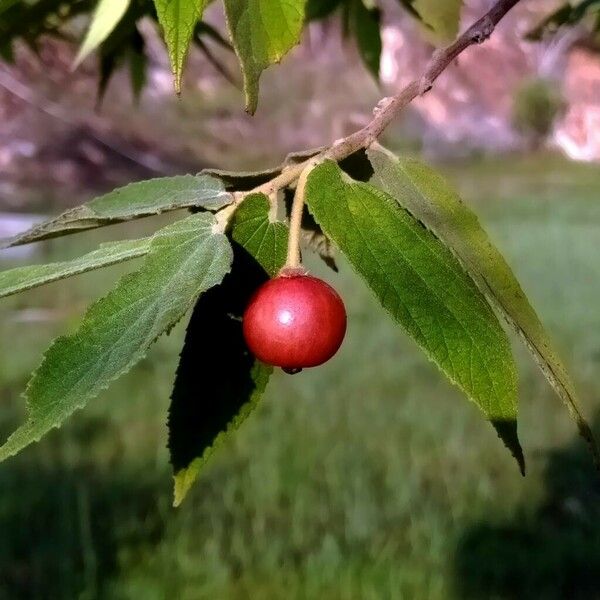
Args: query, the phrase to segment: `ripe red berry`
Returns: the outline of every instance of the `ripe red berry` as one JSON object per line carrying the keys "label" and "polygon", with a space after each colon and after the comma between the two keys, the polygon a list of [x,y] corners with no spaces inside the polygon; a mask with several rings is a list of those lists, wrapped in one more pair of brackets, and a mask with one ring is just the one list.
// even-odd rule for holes
{"label": "ripe red berry", "polygon": [[281,367],[288,372],[294,372],[303,368],[317,366],[329,360],[338,350],[343,340],[346,329],[346,314],[343,301],[334,289],[322,280],[304,274],[296,275],[281,275],[269,281],[259,288],[250,301],[243,318],[243,330],[246,343],[254,355],[264,363]]}

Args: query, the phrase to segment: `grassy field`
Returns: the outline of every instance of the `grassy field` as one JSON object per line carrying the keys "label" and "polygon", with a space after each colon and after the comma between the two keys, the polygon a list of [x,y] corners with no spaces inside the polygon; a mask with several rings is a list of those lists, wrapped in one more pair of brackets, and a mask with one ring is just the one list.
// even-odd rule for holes
{"label": "grassy field", "polygon": [[[348,300],[349,334],[341,353],[325,367],[292,377],[277,373],[259,409],[212,462],[181,509],[172,509],[165,419],[183,326],[157,344],[146,361],[58,431],[0,467],[0,598],[14,599],[299,599],[600,598],[600,484],[565,412],[525,353],[517,349],[521,374],[521,435],[530,470],[524,479],[488,424],[436,371],[377,306],[366,289],[342,261],[339,276],[314,263],[314,270],[328,278]],[[476,209],[509,259],[571,367],[582,393],[587,414],[600,425],[600,169],[546,157],[484,161],[445,169]],[[50,338],[74,324],[88,301],[115,281],[122,269],[116,268],[4,300],[0,305],[0,438],[4,438],[25,414],[20,393]],[[50,242],[42,251],[50,258],[76,252],[83,238]],[[138,235],[152,223],[127,227],[127,234]],[[94,235],[96,240],[119,235],[119,228]]]}

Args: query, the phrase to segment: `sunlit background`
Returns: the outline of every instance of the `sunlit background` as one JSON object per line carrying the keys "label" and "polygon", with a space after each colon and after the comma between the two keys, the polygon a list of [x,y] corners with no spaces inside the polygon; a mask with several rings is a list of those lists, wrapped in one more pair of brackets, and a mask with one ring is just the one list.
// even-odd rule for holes
{"label": "sunlit background", "polygon": [[[567,413],[529,357],[514,340],[521,374],[520,432],[529,468],[524,479],[490,426],[389,319],[341,257],[339,275],[309,255],[308,266],[342,292],[349,312],[348,338],[340,352],[328,365],[293,376],[276,373],[258,409],[212,460],[182,507],[173,509],[166,426],[169,395],[186,323],[156,344],[145,361],[57,431],[0,466],[0,598],[294,599],[600,598],[600,481]],[[96,99],[97,72],[92,58],[74,73],[69,69],[77,47],[67,41],[44,40],[37,52],[17,43],[15,65],[0,63],[0,237],[9,236],[39,220],[129,181],[211,167],[246,170],[276,165],[287,152],[329,143],[368,122],[374,104],[420,73],[432,51],[415,22],[389,0],[380,86],[362,67],[352,43],[343,40],[336,18],[310,26],[303,43],[282,64],[265,73],[257,116],[245,116],[235,59],[225,50],[216,50],[233,83],[193,52],[181,99],[174,98],[165,50],[150,23],[143,29],[151,56],[148,82],[137,104],[132,97],[126,69],[116,73],[101,104]],[[420,155],[440,168],[476,211],[515,270],[574,374],[588,415],[600,432],[600,54],[579,26],[539,43],[524,42],[523,35],[553,3],[530,1],[507,17],[487,45],[469,50],[386,134],[383,141],[396,151]],[[75,326],[89,302],[104,293],[129,267],[114,267],[6,299],[0,303],[0,440],[4,440],[26,414],[20,395],[50,340]],[[0,268],[76,256],[103,241],[152,232],[169,218],[161,217],[2,252]],[[467,1],[466,23],[492,4],[484,0]],[[222,17],[214,5],[207,19],[222,29]],[[198,402],[206,374],[198,367]]]}

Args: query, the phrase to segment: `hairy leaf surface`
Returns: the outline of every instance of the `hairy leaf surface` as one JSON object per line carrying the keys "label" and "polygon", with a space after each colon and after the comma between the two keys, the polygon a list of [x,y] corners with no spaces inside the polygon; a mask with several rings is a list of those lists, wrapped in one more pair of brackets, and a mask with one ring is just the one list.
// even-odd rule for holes
{"label": "hairy leaf surface", "polygon": [[537,314],[527,298],[512,270],[501,253],[494,245],[475,214],[463,203],[458,195],[440,175],[428,166],[414,159],[397,157],[379,146],[370,150],[368,154],[375,171],[373,182],[392,196],[446,244],[463,264],[478,287],[520,335],[548,380],[568,408],[582,435],[590,444],[596,460],[600,464],[599,453],[590,428],[582,415],[575,387],[563,363],[555,349]]}
{"label": "hairy leaf surface", "polygon": [[74,67],[77,66],[106,39],[115,28],[129,7],[130,0],[99,0],[86,35],[74,62]]}
{"label": "hairy leaf surface", "polygon": [[113,242],[102,244],[98,249],[72,260],[40,265],[23,266],[0,272],[0,298],[19,293],[23,291],[82,273],[144,256],[150,250],[151,238]]}
{"label": "hairy leaf surface", "polygon": [[291,48],[298,43],[302,29],[306,0],[224,0],[225,8],[230,35],[242,68],[247,111],[253,114],[257,108],[259,81],[262,71],[274,63],[278,63]]}
{"label": "hairy leaf surface", "polygon": [[450,251],[391,197],[368,184],[351,181],[331,160],[314,168],[307,181],[307,201],[314,216],[325,232],[342,250],[356,271],[363,277],[382,305],[422,348],[430,359],[482,409],[523,468],[523,458],[516,432],[517,404],[517,374],[508,339],[488,303]]}
{"label": "hairy leaf surface", "polygon": [[246,249],[258,262],[269,275],[275,276],[285,262],[288,236],[288,228],[284,223],[276,221],[271,217],[270,204],[268,198],[262,194],[253,194],[246,198],[235,214],[232,223],[232,238]]}
{"label": "hairy leaf surface", "polygon": [[50,220],[37,225],[5,243],[3,247],[16,246],[134,219],[158,214],[183,208],[194,207],[213,211],[218,210],[232,201],[231,195],[225,191],[223,184],[219,179],[208,175],[183,175],[179,176],[151,179],[130,184],[94,199],[87,203],[69,210]]}
{"label": "hairy leaf surface", "polygon": [[162,27],[165,40],[167,44],[171,67],[174,75],[176,92],[180,94],[183,67],[197,22],[201,17],[209,0],[154,0],[159,22]]}
{"label": "hairy leaf surface", "polygon": [[122,278],[113,291],[90,307],[77,331],[71,335],[58,338],[47,351],[41,365],[33,375],[25,392],[28,408],[28,421],[15,431],[0,449],[0,460],[4,460],[40,438],[51,429],[58,426],[77,409],[81,408],[114,380],[128,371],[144,357],[149,346],[163,333],[173,327],[193,304],[198,295],[219,283],[230,268],[232,257],[231,247],[223,234],[215,232],[215,220],[212,215],[197,214],[177,222],[159,231],[153,236],[149,253],[141,269]]}

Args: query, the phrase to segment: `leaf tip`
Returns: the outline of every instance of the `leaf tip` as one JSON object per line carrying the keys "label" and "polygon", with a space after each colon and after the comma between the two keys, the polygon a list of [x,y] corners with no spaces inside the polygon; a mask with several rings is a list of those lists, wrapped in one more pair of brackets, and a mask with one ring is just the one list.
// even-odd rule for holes
{"label": "leaf tip", "polygon": [[80,50],[76,56],[71,63],[70,67],[70,71],[73,72],[79,67],[85,58],[85,56],[82,51],[81,48]]}
{"label": "leaf tip", "polygon": [[246,101],[245,112],[249,115],[253,117],[255,113],[257,108],[257,101],[256,99],[252,97],[252,98],[247,95],[246,97]]}
{"label": "leaf tip", "polygon": [[174,78],[173,82],[175,95],[179,98],[181,97],[181,74],[174,74]]}
{"label": "leaf tip", "polygon": [[173,475],[174,488],[173,507],[176,508],[181,505],[195,481],[198,475],[200,469],[201,461],[197,459],[191,462],[187,467],[183,467]]}
{"label": "leaf tip", "polygon": [[525,477],[526,471],[526,467],[524,455],[517,433],[517,423],[516,419],[493,419],[491,422],[499,437],[511,453],[517,462],[521,475]]}

